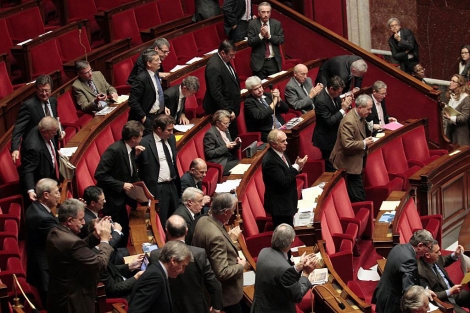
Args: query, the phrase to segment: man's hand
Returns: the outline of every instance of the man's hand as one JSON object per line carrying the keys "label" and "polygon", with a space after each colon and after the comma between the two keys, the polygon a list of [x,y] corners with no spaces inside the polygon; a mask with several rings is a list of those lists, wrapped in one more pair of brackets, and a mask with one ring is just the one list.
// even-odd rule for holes
{"label": "man's hand", "polygon": [[144,124],[146,120],[146,116],[144,116],[141,121],[142,124]]}
{"label": "man's hand", "polygon": [[299,170],[302,170],[304,166],[307,161],[308,157],[308,155],[305,155],[302,159],[299,157],[298,156],[295,162],[295,164],[298,164],[299,166]]}
{"label": "man's hand", "polygon": [[237,25],[235,25],[230,28],[233,30],[237,28]]}
{"label": "man's hand", "polygon": [[378,130],[382,128],[381,127],[380,124],[373,124],[373,128],[374,130]]}
{"label": "man's hand", "polygon": [[395,33],[394,34],[394,39],[398,41],[398,43],[401,39],[401,38],[398,31]]}
{"label": "man's hand", "polygon": [[170,115],[171,113],[170,109],[167,107],[165,107],[164,111],[166,115]]}
{"label": "man's hand", "polygon": [[352,95],[348,95],[342,99],[341,105],[341,109],[346,112],[349,108],[351,104],[353,99]]}
{"label": "man's hand", "polygon": [[29,191],[31,192],[28,192],[29,199],[34,202],[35,201],[37,200],[37,196],[35,192],[33,191]]}
{"label": "man's hand", "polygon": [[458,245],[455,251],[454,252],[455,256],[460,257],[462,253],[463,252],[465,251],[464,247],[462,245]]}
{"label": "man's hand", "polygon": [[179,124],[186,125],[188,125],[190,122],[186,117],[184,113],[182,114],[181,115],[179,120]]}
{"label": "man's hand", "polygon": [[367,137],[364,141],[367,147],[368,147],[374,143],[374,141],[372,137]]}
{"label": "man's hand", "polygon": [[99,93],[96,97],[94,101],[96,103],[98,103],[100,101],[106,101],[107,97],[105,94]]}
{"label": "man's hand", "polygon": [[111,94],[110,92],[110,97],[108,97],[115,101],[118,101],[118,94],[113,92]]}
{"label": "man's hand", "polygon": [[397,119],[393,117],[389,117],[388,121],[389,123],[392,122],[397,122]]}
{"label": "man's hand", "polygon": [[159,76],[160,78],[164,78],[170,75],[170,72],[159,72]]}
{"label": "man's hand", "polygon": [[66,132],[64,131],[59,131],[59,135],[58,140],[61,141],[65,138],[66,134]]}
{"label": "man's hand", "polygon": [[457,284],[453,286],[452,286],[449,291],[450,291],[450,294],[459,294],[462,289],[462,285],[458,284]]}
{"label": "man's hand", "polygon": [[269,34],[268,27],[266,26],[262,26],[260,32],[261,36],[267,39],[269,38]]}
{"label": "man's hand", "polygon": [[114,222],[113,226],[114,230],[118,230],[118,231],[122,232],[122,227],[119,223],[115,222]]}
{"label": "man's hand", "polygon": [[129,270],[132,271],[140,269],[144,258],[144,254],[139,254],[136,260],[131,263],[128,264]]}
{"label": "man's hand", "polygon": [[233,140],[232,142],[226,143],[226,147],[230,150],[236,147],[237,145]]}
{"label": "man's hand", "polygon": [[232,121],[237,118],[236,117],[236,116],[234,112],[231,112],[230,116],[230,120]]}
{"label": "man's hand", "polygon": [[142,145],[137,145],[135,148],[135,157],[136,157],[141,154],[144,150],[145,152],[145,147],[141,146]]}
{"label": "man's hand", "polygon": [[210,203],[211,199],[211,197],[207,195],[204,195],[203,200],[203,206],[209,203]]}
{"label": "man's hand", "polygon": [[242,231],[239,226],[235,226],[237,227],[232,228],[228,233],[232,241],[235,242],[237,241],[239,236],[242,232]]}
{"label": "man's hand", "polygon": [[130,183],[124,183],[123,188],[124,191],[128,191],[134,188],[134,185]]}
{"label": "man's hand", "polygon": [[144,272],[145,271],[141,271],[137,272],[134,276],[134,277],[137,281],[140,277]]}
{"label": "man's hand", "polygon": [[110,217],[103,217],[99,222],[95,223],[95,231],[100,241],[109,241],[111,237],[111,228]]}
{"label": "man's hand", "polygon": [[309,92],[309,97],[312,98],[313,98],[319,94],[323,88],[323,84],[319,83],[317,83],[317,84],[314,88],[313,86]]}
{"label": "man's hand", "polygon": [[11,157],[14,164],[16,165],[16,163],[19,158],[19,154],[20,154],[19,150],[15,150],[11,153]]}
{"label": "man's hand", "polygon": [[243,258],[237,257],[237,263],[242,265],[244,268],[246,264],[246,260]]}

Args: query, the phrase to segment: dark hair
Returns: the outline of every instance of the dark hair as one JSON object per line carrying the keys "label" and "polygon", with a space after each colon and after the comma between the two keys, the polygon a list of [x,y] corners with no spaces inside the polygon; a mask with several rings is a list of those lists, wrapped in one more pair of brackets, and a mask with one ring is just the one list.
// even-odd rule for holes
{"label": "dark hair", "polygon": [[231,50],[235,51],[235,46],[232,41],[228,40],[225,40],[221,42],[218,49],[219,53],[222,51],[224,51],[227,55]]}
{"label": "dark hair", "polygon": [[188,77],[184,78],[181,84],[182,88],[183,86],[185,87],[189,90],[193,92],[197,92],[199,90],[200,86],[199,80],[197,77],[193,76],[186,76]]}
{"label": "dark hair", "polygon": [[81,60],[76,62],[75,63],[75,68],[78,74],[81,70],[82,70],[88,67],[89,66],[90,66],[89,62],[85,60]]}
{"label": "dark hair", "polygon": [[52,78],[48,75],[41,75],[37,77],[35,82],[35,86],[37,89],[39,85],[44,85],[48,84],[52,87],[51,88],[53,87],[53,82]]}
{"label": "dark hair", "polygon": [[145,66],[147,67],[147,63],[152,61],[155,56],[158,56],[158,53],[153,49],[146,49],[142,54],[142,60]]}
{"label": "dark hair", "polygon": [[338,76],[332,76],[327,82],[327,88],[333,88],[333,90],[337,90],[342,89],[345,87],[345,84],[342,78]]}
{"label": "dark hair", "polygon": [[98,201],[101,194],[103,194],[103,189],[97,186],[89,186],[85,188],[83,196],[84,201],[88,204],[90,204],[92,200],[93,201],[97,202]]}
{"label": "dark hair", "polygon": [[175,119],[171,116],[164,114],[159,114],[155,119],[153,125],[153,130],[155,130],[159,127],[162,131],[165,130],[168,125],[175,124]]}
{"label": "dark hair", "polygon": [[122,130],[122,139],[125,141],[131,140],[133,136],[134,137],[139,137],[142,131],[143,133],[144,129],[144,126],[138,121],[132,120],[127,122],[124,126]]}
{"label": "dark hair", "polygon": [[465,44],[463,45],[462,45],[459,52],[459,56],[458,61],[459,59],[460,64],[465,65],[466,65],[468,61],[464,61],[462,58],[461,54],[460,54],[462,50],[463,49],[467,49],[470,54],[470,45],[466,44]]}

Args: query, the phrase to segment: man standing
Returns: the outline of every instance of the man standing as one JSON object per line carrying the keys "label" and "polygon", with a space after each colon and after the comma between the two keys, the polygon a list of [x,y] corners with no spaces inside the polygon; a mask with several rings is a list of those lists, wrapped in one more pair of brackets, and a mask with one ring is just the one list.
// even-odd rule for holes
{"label": "man standing", "polygon": [[426,230],[419,230],[414,232],[408,243],[396,245],[389,253],[384,271],[380,280],[373,294],[372,303],[376,303],[376,313],[393,313],[400,312],[400,301],[402,294],[412,286],[419,283],[417,263],[417,259],[430,250],[433,239],[431,233]]}
{"label": "man standing", "polygon": [[37,201],[33,202],[26,211],[25,216],[25,221],[27,229],[27,239],[26,243],[27,253],[27,282],[37,288],[41,297],[41,301],[45,306],[47,303],[47,296],[49,280],[49,268],[46,256],[46,239],[50,230],[58,225],[58,221],[51,210],[56,207],[60,198],[60,194],[57,181],[47,178],[45,178],[38,181],[36,185]]}
{"label": "man standing", "polygon": [[164,91],[164,102],[166,107],[168,107],[171,113],[170,114],[175,120],[177,124],[187,125],[190,121],[186,118],[185,111],[185,104],[186,98],[192,96],[198,91],[200,86],[198,78],[194,76],[188,76],[183,79],[181,84],[170,87]]}
{"label": "man standing", "polygon": [[196,226],[192,242],[194,246],[204,248],[208,257],[216,277],[220,282],[222,286],[222,295],[223,311],[227,313],[242,313],[240,302],[243,296],[243,272],[246,260],[239,257],[237,249],[232,240],[224,225],[228,223],[234,212],[237,204],[237,198],[228,193],[221,193],[214,198],[211,208],[212,215],[201,217]]}
{"label": "man standing", "polygon": [[[157,38],[154,42],[152,46],[151,46],[146,50],[140,54],[135,63],[127,82],[129,85],[133,85],[134,82],[138,74],[139,74],[146,69],[146,62],[143,61],[143,55],[148,49],[156,51],[158,53],[161,63],[169,55],[170,51],[170,43],[164,38]],[[162,65],[158,69],[158,77],[161,78],[168,76],[171,73],[165,72]]]}
{"label": "man standing", "polygon": [[268,133],[274,128],[279,129],[285,122],[281,114],[289,112],[289,107],[280,97],[280,93],[277,88],[268,93],[264,93],[264,89],[260,78],[256,76],[252,76],[247,79],[245,85],[250,94],[244,101],[245,119],[247,130],[250,132],[261,132],[261,141],[266,142]]}
{"label": "man standing", "polygon": [[352,102],[352,95],[348,95],[342,99],[340,97],[342,91],[344,87],[344,81],[338,76],[333,76],[327,83],[327,88],[322,90],[316,98],[316,104],[315,108],[316,122],[312,140],[314,146],[318,147],[321,151],[323,160],[325,161],[325,170],[328,172],[333,172],[336,170],[329,159],[337,138],[338,131],[341,121],[346,114]]}
{"label": "man standing", "polygon": [[137,163],[139,170],[139,177],[146,185],[152,195],[159,200],[158,206],[159,210],[158,212],[163,228],[168,217],[173,214],[177,207],[179,202],[180,188],[180,181],[176,165],[176,140],[173,134],[174,126],[174,120],[171,116],[165,115],[158,115],[154,122],[153,129],[153,133],[144,137],[141,142],[144,150],[137,159]]}
{"label": "man standing", "polygon": [[[95,312],[96,289],[99,273],[105,270],[113,249],[109,244],[111,225],[109,219],[103,219],[95,225],[95,231],[83,240],[77,236],[84,223],[84,204],[76,199],[68,199],[61,204],[58,214],[60,224],[49,232],[46,244],[46,251],[50,274],[48,300],[48,313]],[[100,251],[96,254],[91,249],[97,245]]]}
{"label": "man standing", "polygon": [[225,0],[222,6],[222,10],[224,15],[224,26],[225,32],[228,36],[231,41],[235,43],[244,40],[247,34],[248,23],[251,18],[251,0]]}
{"label": "man standing", "polygon": [[372,106],[372,100],[370,96],[362,94],[356,100],[356,107],[350,110],[342,120],[339,127],[337,138],[330,157],[330,161],[336,169],[346,168],[347,174],[347,184],[348,194],[351,202],[356,202],[365,201],[366,197],[363,184],[362,173],[365,163],[368,147],[374,142],[372,137],[366,136],[367,126],[365,119],[371,112]]}
{"label": "man standing", "polygon": [[102,156],[95,173],[95,178],[98,186],[102,188],[108,200],[104,204],[103,211],[104,215],[111,216],[114,222],[118,222],[122,227],[122,231],[124,235],[119,244],[126,248],[129,234],[129,219],[126,207],[126,203],[132,206],[136,205],[135,201],[129,198],[125,193],[134,187],[132,183],[140,180],[139,179],[134,158],[144,149],[139,144],[141,140],[143,131],[143,127],[141,123],[136,121],[129,121],[124,126],[122,132],[122,139],[114,143],[108,147]]}
{"label": "man standing", "polygon": [[144,126],[144,136],[152,133],[153,122],[156,117],[161,114],[170,114],[170,110],[164,106],[164,94],[157,71],[159,69],[161,62],[158,53],[152,49],[147,49],[142,55],[142,59],[145,65],[145,69],[138,74],[133,82],[128,102],[130,109],[128,120],[133,120],[141,122]]}
{"label": "man standing", "polygon": [[293,165],[285,153],[287,142],[286,134],[282,130],[274,129],[269,134],[267,138],[270,147],[263,158],[262,163],[262,169],[263,181],[265,185],[264,206],[266,212],[272,215],[273,224],[274,228],[283,223],[293,226],[293,217],[297,210],[298,197],[296,185],[296,175],[300,172],[307,161],[308,156],[306,154],[302,159],[298,157]]}
{"label": "man standing", "polygon": [[397,120],[395,118],[391,117],[387,114],[387,110],[385,104],[385,98],[387,94],[387,86],[384,82],[380,81],[376,81],[372,87],[372,93],[371,97],[374,103],[371,114],[368,115],[366,119],[367,122],[373,122],[373,130],[380,130],[382,126],[391,122],[396,122]]}
{"label": "man standing", "polygon": [[358,56],[352,55],[343,55],[341,56],[337,56],[329,59],[323,63],[317,75],[316,82],[326,85],[330,78],[334,76],[339,76],[343,81],[345,85],[342,91],[342,93],[350,91],[357,92],[362,86],[363,77],[367,71],[367,65],[363,59]]}
{"label": "man standing", "polygon": [[168,278],[175,278],[184,272],[189,263],[193,261],[193,257],[191,252],[187,245],[180,241],[168,241],[162,249],[157,261],[150,263],[146,270],[137,281],[133,289],[130,299],[128,313],[168,313],[175,312],[168,284]]}
{"label": "man standing", "polygon": [[248,25],[248,30],[247,35],[248,39],[248,43],[252,48],[251,60],[250,65],[253,71],[253,75],[257,76],[261,79],[265,79],[269,75],[279,72],[282,68],[282,58],[280,49],[280,45],[284,42],[284,36],[282,27],[280,22],[274,19],[270,19],[271,11],[271,5],[267,2],[261,2],[258,6],[258,14],[259,18],[251,20]]}
{"label": "man standing", "polygon": [[270,248],[263,248],[259,254],[257,262],[255,289],[251,313],[277,312],[288,313],[296,313],[295,303],[299,303],[312,286],[308,278],[309,274],[315,269],[315,259],[313,255],[309,256],[302,255],[300,262],[293,266],[289,263],[288,255],[295,237],[295,232],[292,226],[283,223],[276,227],[272,236]]}
{"label": "man standing", "polygon": [[303,64],[297,64],[294,68],[294,76],[290,79],[285,88],[285,98],[287,103],[295,110],[302,111],[300,112],[304,113],[311,110],[315,108],[314,99],[321,91],[323,89],[323,85],[318,82],[314,88],[311,77],[307,77],[308,72],[308,68]]}
{"label": "man standing", "polygon": [[107,105],[106,101],[109,99],[116,101],[118,100],[118,95],[116,89],[108,83],[100,71],[93,71],[88,61],[83,60],[75,63],[75,67],[78,75],[78,77],[73,83],[72,88],[75,99],[83,112],[99,111]]}
{"label": "man standing", "polygon": [[206,115],[213,114],[218,110],[227,110],[230,114],[230,123],[229,130],[232,138],[236,138],[238,134],[236,122],[236,118],[239,114],[240,108],[240,85],[238,77],[230,63],[231,60],[235,58],[235,46],[230,41],[224,40],[219,46],[218,53],[213,55],[209,60],[205,69],[206,91],[203,103],[204,110]]}
{"label": "man standing", "polygon": [[182,217],[186,223],[188,228],[189,228],[194,220],[196,215],[199,215],[203,207],[204,195],[202,191],[196,188],[192,187],[187,187],[183,193],[182,198],[182,204],[175,210],[174,214]]}
{"label": "man standing", "polygon": [[419,48],[413,33],[410,29],[401,28],[399,20],[396,18],[392,18],[388,20],[387,25],[392,34],[388,41],[390,48],[392,52],[392,57],[399,62],[401,70],[411,74],[413,69],[410,65],[415,62],[419,62]]}

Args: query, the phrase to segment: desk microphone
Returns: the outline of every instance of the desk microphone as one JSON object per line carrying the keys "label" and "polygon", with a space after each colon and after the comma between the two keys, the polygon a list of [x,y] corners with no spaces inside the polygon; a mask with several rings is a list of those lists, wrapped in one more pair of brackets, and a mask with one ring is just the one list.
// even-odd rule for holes
{"label": "desk microphone", "polygon": [[82,23],[80,22],[78,22],[78,26],[79,40],[79,44],[84,48],[85,54],[85,60],[88,61],[87,58],[87,52],[86,47],[82,44],[81,37],[82,27]]}
{"label": "desk microphone", "polygon": [[336,296],[327,288],[323,285],[316,285],[311,288],[313,289],[319,287],[321,287],[329,293],[335,300],[337,302],[340,309],[343,310],[346,308],[345,304]]}
{"label": "desk microphone", "polygon": [[[276,128],[277,124],[277,120],[275,110],[276,106],[274,106],[273,111],[273,129]],[[274,102],[273,93],[272,95],[273,88],[273,84],[269,84],[268,87],[271,93],[271,97],[273,102]]]}

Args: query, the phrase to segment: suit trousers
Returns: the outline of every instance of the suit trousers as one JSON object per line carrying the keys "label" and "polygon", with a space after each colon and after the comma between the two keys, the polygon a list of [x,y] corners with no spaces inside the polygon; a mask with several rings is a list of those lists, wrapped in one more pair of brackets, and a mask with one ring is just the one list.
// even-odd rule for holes
{"label": "suit trousers", "polygon": [[329,159],[331,154],[332,150],[330,150],[320,149],[322,154],[322,158],[325,162],[325,171],[328,172],[335,172],[336,170],[332,163],[331,163]]}
{"label": "suit trousers", "polygon": [[360,174],[347,174],[346,180],[347,184],[347,189],[349,197],[351,202],[358,202],[365,201],[366,197],[363,182],[362,173]]}
{"label": "suit trousers", "polygon": [[168,217],[172,215],[177,208],[179,199],[175,182],[171,181],[172,182],[158,183],[156,190],[157,194],[156,193],[155,197],[159,202],[158,204],[159,212],[158,212],[162,226],[165,230],[165,225]]}
{"label": "suit trousers", "polygon": [[276,60],[274,57],[269,59],[265,59],[264,63],[262,67],[259,71],[253,71],[253,75],[257,76],[262,80],[268,77],[269,75],[274,74],[280,71],[277,64]]}
{"label": "suit trousers", "polygon": [[233,42],[234,43],[244,40],[247,35],[247,33],[248,21],[242,20],[241,19],[238,23],[236,28],[230,30],[229,37]]}

